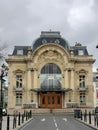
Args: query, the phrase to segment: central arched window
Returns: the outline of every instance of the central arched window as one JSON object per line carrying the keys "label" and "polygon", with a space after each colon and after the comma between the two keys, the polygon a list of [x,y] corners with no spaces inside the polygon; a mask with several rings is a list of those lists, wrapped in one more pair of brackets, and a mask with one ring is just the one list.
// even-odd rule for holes
{"label": "central arched window", "polygon": [[61,87],[61,71],[59,67],[55,64],[51,63],[46,64],[43,68],[42,68],[40,77],[41,79],[41,89],[45,89],[50,90],[60,89]]}

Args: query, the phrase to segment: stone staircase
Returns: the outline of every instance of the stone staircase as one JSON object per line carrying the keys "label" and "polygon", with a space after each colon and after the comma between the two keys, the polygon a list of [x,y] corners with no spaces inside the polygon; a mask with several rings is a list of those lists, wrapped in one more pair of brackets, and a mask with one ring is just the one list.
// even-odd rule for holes
{"label": "stone staircase", "polygon": [[74,109],[73,108],[69,108],[57,109],[52,109],[44,108],[40,108],[38,109],[10,109],[8,110],[8,114],[14,115],[12,114],[16,113],[20,113],[18,112],[23,113],[25,112],[23,111],[30,111],[31,110],[32,112],[32,114],[50,114],[55,113],[53,114],[66,113],[73,113],[74,111]]}
{"label": "stone staircase", "polygon": [[[32,112],[32,114],[63,114],[61,113],[66,114],[73,114],[75,109],[82,109],[80,110],[85,111],[85,107],[84,109],[82,108],[69,108],[55,109],[41,108],[36,109],[38,108],[34,109],[11,109],[8,110],[8,114],[12,114],[13,115],[15,113],[20,113],[18,112],[23,113],[25,112],[23,111],[30,111],[31,110]],[[86,110],[92,111],[91,107],[90,109],[88,109]]]}

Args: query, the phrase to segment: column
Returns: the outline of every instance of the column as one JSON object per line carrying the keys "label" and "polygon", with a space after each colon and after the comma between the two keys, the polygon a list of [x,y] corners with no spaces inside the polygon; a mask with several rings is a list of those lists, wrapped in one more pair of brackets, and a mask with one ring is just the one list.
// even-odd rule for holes
{"label": "column", "polygon": [[71,69],[71,82],[70,86],[71,85],[70,87],[73,91],[74,89],[74,69]]}
{"label": "column", "polygon": [[[37,84],[38,78],[37,72],[37,68],[33,68],[33,72],[34,76],[33,85],[34,89],[38,88]],[[38,106],[38,104],[37,101],[38,103],[37,98],[37,92],[34,92],[33,95],[33,99],[36,105],[37,108]]]}
{"label": "column", "polygon": [[[68,89],[69,87],[69,75],[67,67],[64,71],[65,71],[64,81],[65,80],[64,82],[65,86],[64,84],[65,89]],[[64,96],[64,107],[66,107],[66,102],[68,102],[68,93],[65,93]]]}
{"label": "column", "polygon": [[30,90],[32,87],[31,74],[31,70],[30,67],[27,71],[27,102],[31,102],[31,94]]}
{"label": "column", "polygon": [[69,88],[69,84],[68,73],[68,69],[65,69],[65,87],[66,89]]}
{"label": "column", "polygon": [[38,78],[37,75],[37,69],[35,68],[33,69],[34,73],[34,82],[33,80],[34,85],[33,83],[34,88],[38,88],[37,83]]}
{"label": "column", "polygon": [[71,82],[70,87],[72,90],[71,99],[73,102],[75,98],[73,97],[75,96],[74,93],[75,88],[74,87],[74,69],[71,69]]}

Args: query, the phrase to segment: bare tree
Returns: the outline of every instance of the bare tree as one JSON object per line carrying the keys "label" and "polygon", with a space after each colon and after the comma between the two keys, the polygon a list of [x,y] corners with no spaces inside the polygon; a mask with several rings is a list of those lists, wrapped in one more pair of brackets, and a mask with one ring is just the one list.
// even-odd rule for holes
{"label": "bare tree", "polygon": [[14,44],[9,44],[6,42],[2,42],[0,39],[0,67],[3,63],[7,65],[6,60],[5,60],[12,49],[13,45]]}
{"label": "bare tree", "polygon": [[12,46],[12,44],[7,44],[9,43],[0,41],[0,59],[3,59],[1,60],[5,59],[8,54],[9,53]]}

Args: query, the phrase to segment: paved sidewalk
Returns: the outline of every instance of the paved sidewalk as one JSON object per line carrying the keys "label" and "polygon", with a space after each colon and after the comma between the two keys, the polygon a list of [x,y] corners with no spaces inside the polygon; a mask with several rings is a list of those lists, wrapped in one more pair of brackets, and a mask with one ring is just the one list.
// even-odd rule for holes
{"label": "paved sidewalk", "polygon": [[84,117],[82,121],[80,118],[78,119],[75,119],[82,123],[96,130],[98,130],[98,129],[97,125],[96,127],[94,121],[94,116],[92,116],[91,120],[91,124],[89,124],[89,118],[87,116],[87,120],[88,121],[84,122]]}
{"label": "paved sidewalk", "polygon": [[[3,116],[2,125],[2,130],[7,130],[7,116]],[[10,120],[10,125],[9,123],[10,127],[9,125],[10,130],[13,130],[13,117],[11,115]]]}
{"label": "paved sidewalk", "polygon": [[[18,129],[22,127],[31,120],[33,119],[31,118],[26,121],[26,117],[24,120],[24,123],[20,123],[20,125],[18,125],[18,119],[17,117],[17,122],[16,127],[17,128],[13,129],[13,116],[10,116],[9,129],[10,130],[20,130]],[[7,130],[7,116],[3,116],[2,125],[2,130]]]}

